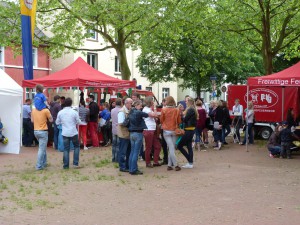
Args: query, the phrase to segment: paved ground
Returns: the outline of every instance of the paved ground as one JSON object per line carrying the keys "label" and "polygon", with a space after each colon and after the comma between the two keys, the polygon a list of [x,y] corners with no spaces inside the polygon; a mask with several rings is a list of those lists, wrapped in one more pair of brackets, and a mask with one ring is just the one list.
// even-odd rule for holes
{"label": "paved ground", "polygon": [[[0,223],[5,225],[14,224],[53,224],[122,225],[140,224],[145,225],[197,225],[201,224],[224,225],[240,224],[245,225],[278,225],[282,224],[295,225],[300,224],[300,199],[299,195],[300,179],[300,155],[296,155],[292,160],[270,159],[264,146],[258,144],[250,147],[248,153],[243,146],[232,144],[220,151],[212,150],[205,152],[195,152],[195,169],[178,171],[166,171],[166,166],[151,169],[145,168],[144,162],[139,162],[141,168],[144,172],[144,176],[132,176],[128,174],[120,173],[114,164],[110,163],[110,148],[92,149],[81,153],[80,161],[83,168],[79,169],[62,170],[62,153],[57,152],[50,148],[48,150],[48,160],[50,165],[46,171],[34,171],[37,148],[23,148],[20,155],[0,154]],[[179,160],[182,165],[185,161],[182,156],[178,153]]]}

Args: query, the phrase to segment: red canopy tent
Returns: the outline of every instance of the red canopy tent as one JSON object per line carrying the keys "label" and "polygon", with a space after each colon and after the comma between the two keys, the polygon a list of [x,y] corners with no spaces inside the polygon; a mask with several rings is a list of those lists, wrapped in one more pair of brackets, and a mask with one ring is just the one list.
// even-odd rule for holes
{"label": "red canopy tent", "polygon": [[280,72],[269,75],[257,77],[249,77],[248,80],[248,85],[251,86],[291,86],[295,87],[296,86],[300,87],[300,62],[298,62],[298,63]]}
{"label": "red canopy tent", "polygon": [[[296,115],[300,112],[300,107],[299,103],[300,99],[300,61],[298,63],[286,69],[274,74],[264,76],[254,77],[249,77],[247,86],[249,99],[253,101],[252,94],[258,95],[258,100],[263,107],[259,108],[255,108],[258,114],[263,112],[263,114],[266,118],[266,121],[271,120],[275,120],[279,121],[279,119],[284,120],[286,119],[286,115],[289,108],[293,108]],[[268,115],[267,111],[274,111],[275,113]],[[277,102],[274,104],[272,103]],[[266,101],[269,100],[269,102]]]}
{"label": "red canopy tent", "polygon": [[108,87],[123,88],[135,88],[136,86],[135,81],[122,80],[117,78],[112,77],[101,72],[95,69],[88,64],[80,57],[76,61],[64,69],[55,73],[51,74],[48,76],[32,80],[23,80],[22,85],[24,87],[30,88],[34,88],[37,84],[41,84],[46,88],[69,87],[93,87],[104,88]]}
{"label": "red canopy tent", "polygon": [[[270,75],[255,77],[249,77],[247,81],[247,90],[246,99],[247,106],[250,99],[254,104],[254,110],[256,115],[266,121],[283,120],[286,118],[287,109],[293,107],[296,114],[299,112],[299,103],[300,93],[299,89],[300,83],[300,61],[298,63],[282,71]],[[248,132],[246,132],[246,139],[248,139]],[[248,143],[247,145],[247,152],[248,150]]]}

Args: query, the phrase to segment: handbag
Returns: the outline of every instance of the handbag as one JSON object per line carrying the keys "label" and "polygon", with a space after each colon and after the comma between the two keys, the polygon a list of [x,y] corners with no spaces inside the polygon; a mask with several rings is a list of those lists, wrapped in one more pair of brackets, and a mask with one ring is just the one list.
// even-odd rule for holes
{"label": "handbag", "polygon": [[213,125],[214,129],[220,130],[221,129],[220,125],[218,121],[215,121]]}
{"label": "handbag", "polygon": [[106,124],[107,121],[105,120],[106,119],[100,118],[99,122],[99,126],[102,127]]}
{"label": "handbag", "polygon": [[183,136],[185,134],[185,130],[183,128],[183,124],[181,124],[177,127],[179,128],[174,129],[176,130],[174,131],[176,136]]}
{"label": "handbag", "polygon": [[175,131],[174,131],[176,136],[183,136],[185,133],[184,129],[178,128],[176,128]]}

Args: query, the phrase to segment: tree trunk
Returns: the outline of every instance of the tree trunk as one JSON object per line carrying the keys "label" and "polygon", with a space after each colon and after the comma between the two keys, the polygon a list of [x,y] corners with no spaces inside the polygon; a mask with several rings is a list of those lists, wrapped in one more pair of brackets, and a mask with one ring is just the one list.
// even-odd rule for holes
{"label": "tree trunk", "polygon": [[200,96],[201,88],[201,84],[199,83],[197,83],[196,90],[196,94],[197,98],[198,98],[202,97]]}
{"label": "tree trunk", "polygon": [[116,49],[120,64],[121,73],[123,81],[124,80],[129,80],[131,76],[131,72],[128,63],[126,53],[126,43],[124,35],[124,31],[123,30],[119,30],[118,33],[118,40],[117,49]]}
{"label": "tree trunk", "polygon": [[[268,3],[266,6],[265,4],[265,10],[261,12],[264,13],[261,18],[262,26],[262,34],[261,32],[262,40],[262,52],[264,67],[265,71],[265,75],[268,75],[273,73],[273,61],[272,63],[273,56],[271,39],[270,20],[270,8]],[[261,3],[262,5],[264,4],[262,3]]]}
{"label": "tree trunk", "polygon": [[263,60],[265,72],[265,75],[268,75],[273,73],[273,63],[272,58],[273,60],[272,53],[269,52],[264,49],[263,50]]}

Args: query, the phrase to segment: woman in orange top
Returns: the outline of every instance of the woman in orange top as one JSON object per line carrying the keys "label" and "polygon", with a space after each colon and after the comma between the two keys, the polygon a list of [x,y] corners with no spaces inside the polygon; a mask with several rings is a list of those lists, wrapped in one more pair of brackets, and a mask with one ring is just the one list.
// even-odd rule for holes
{"label": "woman in orange top", "polygon": [[167,144],[169,149],[168,164],[168,170],[173,170],[173,166],[175,166],[175,170],[178,171],[182,169],[178,166],[178,164],[176,159],[175,150],[175,145],[177,138],[177,137],[174,132],[177,127],[178,129],[180,122],[181,124],[181,119],[179,110],[176,108],[176,104],[174,99],[171,95],[166,98],[166,107],[162,109],[161,114],[161,122],[163,131],[163,135]]}

